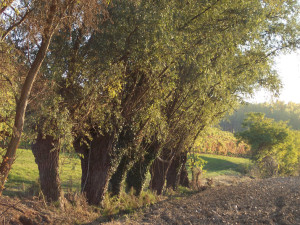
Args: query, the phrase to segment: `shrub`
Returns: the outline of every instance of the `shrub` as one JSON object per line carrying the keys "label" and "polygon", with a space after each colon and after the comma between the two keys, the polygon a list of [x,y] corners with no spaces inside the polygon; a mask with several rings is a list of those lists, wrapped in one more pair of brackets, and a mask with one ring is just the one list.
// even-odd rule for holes
{"label": "shrub", "polygon": [[296,172],[299,161],[299,148],[297,144],[296,132],[291,130],[287,125],[287,123],[282,121],[276,122],[272,119],[264,117],[264,114],[258,113],[250,113],[245,120],[243,124],[248,129],[244,131],[237,134],[238,137],[251,145],[251,157],[258,165],[261,171],[264,176],[273,176],[277,174],[284,175],[292,175]]}
{"label": "shrub", "polygon": [[188,158],[187,165],[192,174],[192,180],[191,182],[192,188],[197,190],[201,188],[202,185],[201,180],[202,175],[206,172],[203,168],[207,162],[206,160],[202,159],[199,153],[192,152],[194,153],[188,153]]}

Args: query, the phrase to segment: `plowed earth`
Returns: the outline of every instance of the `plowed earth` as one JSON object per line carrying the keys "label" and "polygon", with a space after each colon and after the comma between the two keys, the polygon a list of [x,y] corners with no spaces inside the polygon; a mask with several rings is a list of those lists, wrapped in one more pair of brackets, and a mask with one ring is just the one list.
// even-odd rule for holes
{"label": "plowed earth", "polygon": [[150,224],[290,224],[295,225],[300,224],[300,177],[291,177],[287,178],[275,178],[260,180],[254,180],[247,182],[241,183],[237,185],[213,187],[192,196],[161,202],[145,210],[141,216],[133,220],[126,221],[125,223]]}

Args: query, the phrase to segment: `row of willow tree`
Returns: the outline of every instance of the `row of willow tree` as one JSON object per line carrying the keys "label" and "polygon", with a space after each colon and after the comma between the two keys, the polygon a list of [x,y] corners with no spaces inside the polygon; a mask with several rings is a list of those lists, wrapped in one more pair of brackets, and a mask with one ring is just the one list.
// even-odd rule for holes
{"label": "row of willow tree", "polygon": [[109,186],[113,195],[118,195],[125,180],[127,189],[134,188],[138,196],[145,183],[146,173],[151,172],[150,188],[160,194],[166,182],[168,187],[176,188],[179,182],[183,184],[186,176],[185,165],[187,153],[203,130],[216,122],[239,103],[244,95],[251,94],[260,86],[276,92],[281,87],[276,72],[271,69],[275,54],[299,48],[299,5],[296,0],[215,0],[211,1],[205,0],[125,0],[102,1],[46,0],[4,0],[0,5],[1,26],[0,111],[0,124],[1,141],[4,152],[0,172],[0,194],[13,163],[23,130],[33,141],[32,150],[39,168],[41,188],[48,201],[58,201],[61,196],[59,173],[59,154],[62,148],[73,148],[81,159],[82,175],[81,189],[90,204],[100,204]]}

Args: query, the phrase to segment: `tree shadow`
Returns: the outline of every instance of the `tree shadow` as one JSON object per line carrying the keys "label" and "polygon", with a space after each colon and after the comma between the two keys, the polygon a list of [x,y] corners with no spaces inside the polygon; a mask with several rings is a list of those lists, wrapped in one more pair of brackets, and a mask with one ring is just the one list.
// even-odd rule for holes
{"label": "tree shadow", "polygon": [[234,171],[238,173],[243,173],[242,163],[234,163],[225,159],[211,158],[212,157],[202,156],[201,154],[201,158],[207,161],[207,163],[204,167],[203,169],[208,171],[210,172],[214,172],[219,173],[222,171],[230,170]]}

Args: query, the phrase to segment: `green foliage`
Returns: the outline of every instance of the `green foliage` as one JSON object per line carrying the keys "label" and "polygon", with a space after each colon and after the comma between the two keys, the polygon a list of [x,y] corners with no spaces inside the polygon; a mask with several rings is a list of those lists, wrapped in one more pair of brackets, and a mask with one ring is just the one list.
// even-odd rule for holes
{"label": "green foliage", "polygon": [[203,159],[201,157],[199,153],[191,152],[192,153],[188,153],[188,156],[187,165],[189,169],[188,171],[190,171],[192,175],[192,178],[191,185],[193,189],[198,189],[202,186],[201,179],[201,178],[206,171],[204,170],[203,169],[203,168],[207,162]]}
{"label": "green foliage", "polygon": [[191,170],[189,171],[191,171],[195,169],[199,169],[200,170],[204,173],[207,171],[203,170],[204,167],[207,163],[207,161],[203,159],[199,153],[197,153],[191,152],[193,153],[188,153],[187,167]]}
{"label": "green foliage", "polygon": [[15,99],[17,97],[19,85],[18,77],[23,73],[18,70],[22,68],[22,63],[18,64],[13,60],[19,56],[18,51],[10,44],[0,41],[0,150],[5,148],[9,139],[12,133],[13,123],[13,119],[14,117],[16,104]]}
{"label": "green foliage", "polygon": [[270,163],[274,165],[273,161],[274,159],[278,166],[278,174],[285,174],[289,175],[294,173],[296,169],[297,164],[300,151],[295,145],[295,136],[293,131],[291,131],[286,122],[276,122],[272,119],[266,118],[264,114],[258,113],[250,113],[244,122],[243,125],[249,129],[242,132],[238,133],[238,137],[244,140],[251,145],[251,155],[252,159],[262,165],[266,164],[270,165]]}

